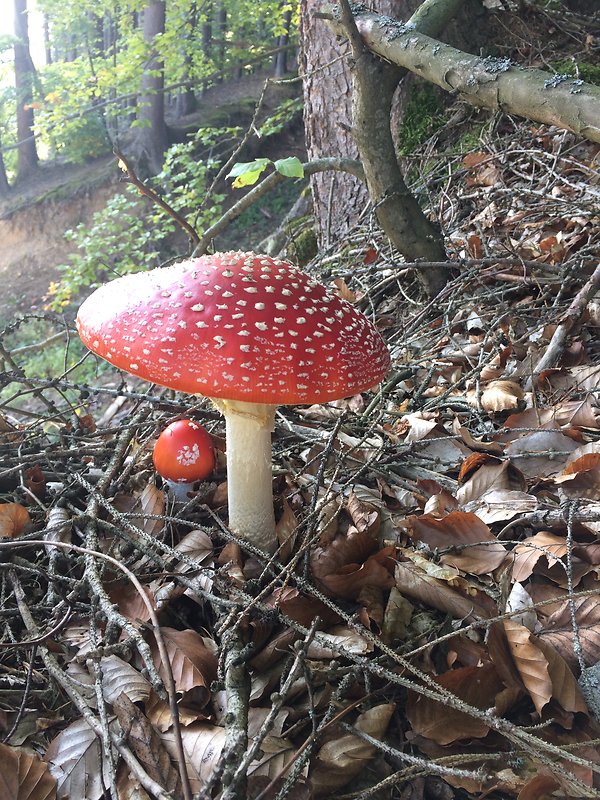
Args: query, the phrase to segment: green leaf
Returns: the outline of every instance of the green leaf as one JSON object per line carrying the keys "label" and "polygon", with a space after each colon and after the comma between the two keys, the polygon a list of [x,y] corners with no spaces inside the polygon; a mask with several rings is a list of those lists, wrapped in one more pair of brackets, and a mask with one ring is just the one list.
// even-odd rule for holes
{"label": "green leaf", "polygon": [[287,158],[275,160],[274,164],[275,168],[278,172],[287,177],[302,178],[304,177],[304,170],[303,165],[297,157],[293,156]]}
{"label": "green leaf", "polygon": [[273,163],[267,158],[260,158],[250,162],[239,162],[234,164],[227,177],[234,177],[233,188],[241,188],[241,187],[255,184],[262,173],[266,168],[269,163]]}

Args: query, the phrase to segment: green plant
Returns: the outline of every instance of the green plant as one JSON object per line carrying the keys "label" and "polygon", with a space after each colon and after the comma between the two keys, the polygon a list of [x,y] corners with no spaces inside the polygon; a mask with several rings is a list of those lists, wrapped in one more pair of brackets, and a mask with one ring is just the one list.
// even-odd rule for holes
{"label": "green plant", "polygon": [[399,154],[403,156],[410,155],[434,133],[444,123],[443,107],[435,88],[430,84],[415,83],[405,107],[403,116],[399,131]]}
{"label": "green plant", "polygon": [[552,68],[559,74],[566,75],[580,79],[592,84],[600,85],[600,64],[593,64],[585,61],[567,60],[558,60],[551,62]]}
{"label": "green plant", "polygon": [[[152,268],[157,262],[176,255],[173,237],[177,226],[173,218],[141,196],[135,187],[128,185],[123,192],[117,193],[110,198],[103,209],[95,213],[90,226],[81,224],[65,233],[65,237],[77,247],[68,264],[62,266],[60,281],[50,286],[48,300],[52,310],[63,310],[81,290],[94,288],[111,277]],[[219,140],[231,138],[236,132],[229,129],[210,129],[200,128],[190,142],[173,145],[166,154],[163,170],[154,180],[154,188],[171,207],[184,217],[189,217],[197,231],[201,232],[220,217],[224,195],[212,193],[209,203],[204,201],[209,177],[219,167],[220,159],[212,154]],[[199,157],[199,151],[203,152],[204,158]]]}

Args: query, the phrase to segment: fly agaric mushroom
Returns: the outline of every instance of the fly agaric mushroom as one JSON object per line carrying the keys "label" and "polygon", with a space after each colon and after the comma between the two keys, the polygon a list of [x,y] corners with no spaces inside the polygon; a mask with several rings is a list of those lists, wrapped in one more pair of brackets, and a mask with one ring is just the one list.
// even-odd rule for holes
{"label": "fly agaric mushroom", "polygon": [[159,436],[153,448],[153,461],[157,472],[173,490],[176,496],[186,500],[188,490],[194,482],[202,480],[212,472],[215,466],[215,455],[212,440],[209,433],[200,425],[192,420],[182,419],[173,422],[165,428]]}
{"label": "fly agaric mushroom", "polygon": [[171,389],[207,396],[225,416],[229,522],[230,530],[270,553],[277,547],[272,494],[271,440],[276,405],[324,403],[359,393],[377,385],[388,371],[391,357],[379,333],[364,315],[296,267],[284,261],[252,253],[231,252],[209,255],[148,272],[127,275],[98,288],[81,306],[77,319],[79,335],[88,348],[119,368]]}

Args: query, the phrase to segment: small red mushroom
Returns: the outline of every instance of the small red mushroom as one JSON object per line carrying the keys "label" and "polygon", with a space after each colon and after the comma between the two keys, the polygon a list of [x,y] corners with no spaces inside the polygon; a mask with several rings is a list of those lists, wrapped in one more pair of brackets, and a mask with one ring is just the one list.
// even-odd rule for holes
{"label": "small red mushroom", "polygon": [[189,485],[205,478],[213,471],[215,464],[215,455],[212,440],[209,434],[202,426],[195,422],[187,419],[180,419],[167,426],[158,437],[153,450],[153,460],[157,473],[167,481]]}
{"label": "small red mushroom", "polygon": [[276,407],[280,404],[324,403],[366,391],[380,382],[390,368],[390,354],[378,331],[361,312],[288,262],[252,253],[231,252],[210,255],[147,272],[124,276],[96,290],[82,305],[76,320],[81,338],[90,349],[119,368],[171,389],[208,396],[226,418],[226,432],[229,526],[235,533],[270,553],[277,547],[272,493],[271,438]]}

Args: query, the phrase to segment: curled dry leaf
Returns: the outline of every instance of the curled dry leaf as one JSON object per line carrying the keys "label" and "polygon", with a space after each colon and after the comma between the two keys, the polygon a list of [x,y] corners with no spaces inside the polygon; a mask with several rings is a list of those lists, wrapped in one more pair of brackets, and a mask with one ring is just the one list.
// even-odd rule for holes
{"label": "curled dry leaf", "polygon": [[522,681],[539,715],[550,701],[553,695],[553,685],[549,668],[548,659],[532,639],[533,636],[529,630],[512,619],[502,621],[513,660]]}
{"label": "curled dry leaf", "polygon": [[500,461],[496,459],[489,460],[480,466],[456,492],[457,501],[464,508],[469,502],[473,501],[492,490],[525,491],[526,483],[522,473],[512,465],[509,460]]}
{"label": "curled dry leaf", "polygon": [[[210,698],[210,684],[216,679],[217,659],[215,652],[216,648],[209,647],[205,641],[197,632],[188,629],[181,631],[167,627],[161,627],[161,633],[170,659],[171,667],[177,691],[183,693],[187,692],[193,689],[196,701],[200,707],[208,702]],[[153,641],[152,650],[154,660],[160,675],[164,678],[164,667],[156,645]]]}
{"label": "curled dry leaf", "polygon": [[[441,745],[447,745],[460,740],[474,738],[483,738],[489,731],[489,727],[484,718],[480,718],[453,708],[446,702],[438,701],[422,695],[411,689],[408,693],[406,713],[413,731]],[[484,711],[495,706],[497,697],[504,691],[504,685],[497,673],[494,665],[488,662],[479,666],[463,667],[449,671],[434,679],[438,685],[466,703]]]}
{"label": "curled dry leaf", "polygon": [[[310,779],[317,796],[329,796],[338,789],[346,785],[362,771],[366,769],[377,753],[376,747],[350,734],[336,737],[322,746],[318,752],[314,764],[310,772]],[[391,704],[383,704],[370,709],[359,716],[354,725],[357,729],[377,739],[383,739],[395,707]]]}
{"label": "curled dry leaf", "polygon": [[[195,723],[182,729],[181,734],[188,774],[192,791],[201,794],[219,762],[220,757],[225,744],[227,734],[224,728],[209,723]],[[177,759],[178,755],[176,750],[173,731],[169,730],[161,736],[163,744],[173,759]]]}
{"label": "curled dry leaf", "polygon": [[[430,548],[444,551],[442,561],[464,571],[474,574],[487,574],[497,568],[505,559],[507,552],[504,546],[496,540],[489,528],[475,514],[459,511],[455,511],[441,519],[428,515],[410,517],[406,520],[405,525],[412,538],[427,544]],[[450,548],[461,548],[455,553],[447,553]]]}
{"label": "curled dry leaf", "polygon": [[600,498],[600,453],[592,452],[581,456],[567,465],[560,475],[554,477],[554,482],[559,485],[561,490],[569,498],[583,498],[595,500]]}
{"label": "curled dry leaf", "polygon": [[[600,606],[596,596],[573,598],[572,603],[565,600],[560,607],[549,616],[545,622],[543,630],[537,634],[541,641],[549,643],[565,660],[572,670],[577,670],[579,666],[575,652],[575,641],[581,649],[581,654],[586,665],[590,666],[600,663]],[[575,629],[573,623],[573,610],[575,615]]]}
{"label": "curled dry leaf", "polygon": [[358,632],[353,629],[343,625],[332,627],[327,633],[320,633],[317,638],[310,645],[307,652],[308,657],[312,659],[330,659],[338,657],[341,648],[351,653],[362,655],[373,651],[373,645]]}
{"label": "curled dry leaf", "polygon": [[56,779],[51,775],[48,765],[37,756],[23,750],[0,743],[0,758],[2,765],[0,772],[0,797],[4,800],[56,800]]}
{"label": "curled dry leaf", "polygon": [[2,503],[0,506],[0,538],[15,538],[21,535],[31,521],[28,510],[20,504],[16,503]]}
{"label": "curled dry leaf", "polygon": [[545,558],[548,566],[552,566],[566,554],[567,548],[565,539],[546,531],[543,531],[527,539],[522,543],[517,545],[512,552],[510,557],[512,561],[512,580],[520,582],[526,580],[533,572],[540,558]]}
{"label": "curled dry leaf", "polygon": [[472,389],[467,392],[467,400],[470,405],[475,408],[481,408],[487,411],[498,412],[518,408],[523,399],[524,393],[521,387],[516,383],[512,381],[502,380],[497,380],[490,383],[485,386],[479,397],[476,389]]}
{"label": "curled dry leaf", "polygon": [[395,575],[397,588],[403,595],[448,614],[455,619],[462,619],[468,622],[488,618],[494,614],[494,610],[488,608],[488,599],[474,588],[472,595],[463,594],[444,581],[431,577],[410,562],[398,562],[396,566]]}
{"label": "curled dry leaf", "polygon": [[112,704],[123,692],[134,703],[147,701],[150,695],[151,683],[127,662],[115,655],[109,655],[101,659],[100,666],[102,677],[102,688],[104,697],[107,703]]}
{"label": "curled dry leaf", "polygon": [[113,708],[123,732],[125,739],[149,776],[168,792],[172,792],[175,797],[178,793],[179,788],[179,775],[172,762],[170,756],[161,740],[159,735],[142,711],[123,691],[113,704]]}
{"label": "curled dry leaf", "polygon": [[315,618],[319,617],[323,625],[327,626],[335,624],[341,621],[339,616],[327,605],[315,598],[301,594],[298,590],[292,587],[286,586],[275,590],[265,600],[266,605],[278,609],[287,617],[309,628]]}
{"label": "curled dry leaf", "polygon": [[325,589],[331,595],[348,599],[355,599],[365,587],[374,586],[390,589],[394,585],[393,570],[395,562],[395,548],[391,546],[379,551],[368,557],[364,563],[360,564],[349,563],[339,568],[337,572],[323,575],[318,578],[319,582]]}

